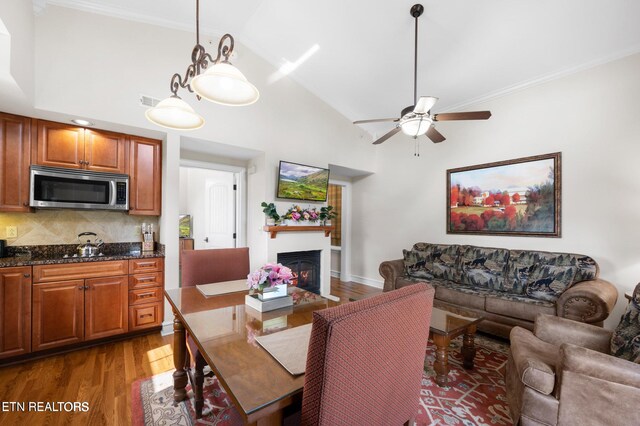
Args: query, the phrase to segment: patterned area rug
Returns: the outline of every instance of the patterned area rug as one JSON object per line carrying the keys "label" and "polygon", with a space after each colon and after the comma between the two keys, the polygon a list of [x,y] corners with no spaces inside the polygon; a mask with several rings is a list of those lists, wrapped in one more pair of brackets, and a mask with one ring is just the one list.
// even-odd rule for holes
{"label": "patterned area rug", "polygon": [[509,348],[508,343],[482,335],[477,335],[475,341],[477,347],[473,370],[467,370],[462,367],[462,357],[460,351],[462,344],[462,338],[457,338],[452,342],[448,360],[450,368],[447,388],[439,387],[435,382],[435,372],[433,368],[435,357],[435,346],[432,342],[428,345],[420,399],[420,410],[416,420],[419,425],[512,425],[507,404],[504,377]]}
{"label": "patterned area rug", "polygon": [[[433,364],[435,357],[435,347],[431,341],[426,351],[425,366],[420,397],[420,408],[416,421],[418,425],[460,425],[464,426],[505,425],[511,424],[507,406],[504,380],[504,371],[507,359],[508,344],[479,334],[476,338],[477,351],[474,370],[465,370],[462,366],[462,358],[460,352],[462,338],[454,339],[449,358],[449,387],[443,388],[436,385]],[[196,422],[192,402],[193,394],[188,384],[187,388],[189,399],[177,404],[173,402],[172,371],[137,381],[132,386],[132,423],[137,426],[166,425],[210,425],[223,426],[243,424],[241,417],[216,378],[206,378],[204,387],[205,405],[202,419]]]}

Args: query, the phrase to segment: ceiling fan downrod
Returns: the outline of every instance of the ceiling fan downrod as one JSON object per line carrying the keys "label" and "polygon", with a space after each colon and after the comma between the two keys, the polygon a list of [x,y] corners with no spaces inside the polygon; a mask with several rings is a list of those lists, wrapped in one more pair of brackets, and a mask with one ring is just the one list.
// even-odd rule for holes
{"label": "ceiling fan downrod", "polygon": [[414,47],[414,88],[413,105],[415,106],[417,102],[417,80],[418,46],[418,19],[424,11],[424,7],[420,4],[414,4],[410,10],[410,15],[415,18],[415,24]]}

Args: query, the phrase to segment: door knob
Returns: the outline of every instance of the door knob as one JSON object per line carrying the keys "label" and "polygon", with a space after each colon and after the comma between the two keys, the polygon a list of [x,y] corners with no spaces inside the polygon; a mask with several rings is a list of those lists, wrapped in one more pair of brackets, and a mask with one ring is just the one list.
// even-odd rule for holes
{"label": "door knob", "polygon": [[208,243],[209,241],[208,237],[206,237],[205,236],[204,241]]}

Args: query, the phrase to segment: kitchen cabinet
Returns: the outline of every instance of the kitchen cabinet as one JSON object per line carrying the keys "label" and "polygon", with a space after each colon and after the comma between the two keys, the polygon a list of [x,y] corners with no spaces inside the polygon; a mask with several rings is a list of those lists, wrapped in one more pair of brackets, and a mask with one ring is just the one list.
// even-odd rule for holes
{"label": "kitchen cabinet", "polygon": [[164,259],[160,258],[147,258],[143,259],[129,260],[129,305],[129,330],[134,331],[162,325],[164,304],[163,299],[163,275]]}
{"label": "kitchen cabinet", "polygon": [[29,201],[29,169],[31,162],[31,118],[0,113],[0,212],[30,212]]}
{"label": "kitchen cabinet", "polygon": [[31,274],[31,267],[10,267],[8,268],[0,268],[0,359],[25,354],[31,352],[31,289],[32,285]]}
{"label": "kitchen cabinet", "polygon": [[34,164],[46,166],[89,170],[124,174],[128,173],[128,143],[126,135],[99,130],[88,129],[60,123],[37,120],[37,138],[32,160]]}
{"label": "kitchen cabinet", "polygon": [[162,154],[162,141],[134,136],[130,136],[129,157],[130,192],[129,203],[130,205],[129,214],[134,215],[144,215],[159,216],[161,213],[161,186],[162,178],[161,174]]}
{"label": "kitchen cabinet", "polygon": [[85,280],[85,292],[84,296],[85,310],[85,340],[91,340],[126,333],[128,330],[128,276],[121,276],[119,277],[97,278]]}
{"label": "kitchen cabinet", "polygon": [[33,289],[33,329],[32,342],[34,351],[47,349],[122,334],[128,332],[128,260],[45,265],[37,265],[33,267],[34,284]]}

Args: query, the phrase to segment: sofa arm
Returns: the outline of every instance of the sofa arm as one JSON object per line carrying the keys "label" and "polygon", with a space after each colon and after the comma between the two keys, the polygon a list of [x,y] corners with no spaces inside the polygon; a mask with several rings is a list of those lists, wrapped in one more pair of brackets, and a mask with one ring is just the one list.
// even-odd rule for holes
{"label": "sofa arm", "polygon": [[383,292],[394,290],[396,285],[396,278],[405,275],[404,264],[403,259],[396,259],[398,260],[385,261],[381,263],[379,267],[379,271],[380,275],[384,278],[384,283]]}
{"label": "sofa arm", "polygon": [[595,425],[623,425],[638,424],[637,404],[640,399],[640,365],[618,358],[568,344],[563,344],[560,349],[560,357],[557,367],[559,409],[558,414],[558,424]]}
{"label": "sofa arm", "polygon": [[534,333],[536,337],[545,342],[558,346],[564,343],[568,343],[587,348],[607,354],[610,352],[610,344],[612,332],[600,327],[550,315],[540,314],[535,318]]}
{"label": "sofa arm", "polygon": [[614,285],[607,281],[600,279],[595,279],[577,283],[561,294],[557,301],[556,310],[557,316],[591,324],[602,325],[603,321],[609,316],[618,298],[618,292]]}

